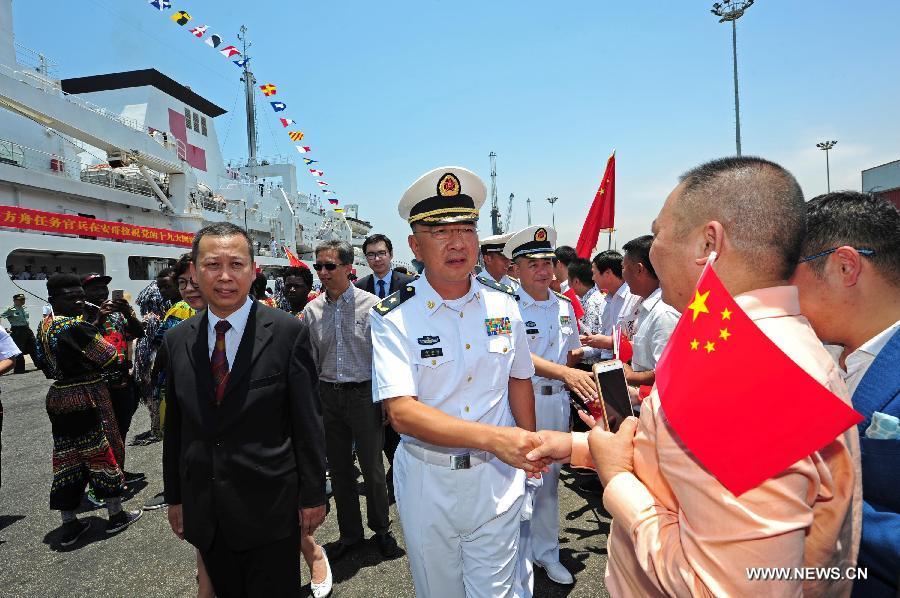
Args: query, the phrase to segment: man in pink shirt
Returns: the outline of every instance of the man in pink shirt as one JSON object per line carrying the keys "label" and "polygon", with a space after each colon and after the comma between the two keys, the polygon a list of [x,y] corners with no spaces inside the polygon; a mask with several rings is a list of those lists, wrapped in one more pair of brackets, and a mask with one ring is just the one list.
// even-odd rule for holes
{"label": "man in pink shirt", "polygon": [[[612,596],[849,596],[851,581],[845,571],[855,566],[859,541],[861,497],[857,430],[853,428],[781,473],[737,497],[720,484],[685,447],[669,425],[655,389],[644,402],[640,420],[629,418],[615,435],[596,428],[587,436],[540,432],[545,442],[527,457],[553,456],[596,469],[604,488],[604,505],[613,518],[608,547],[607,588]],[[664,301],[679,310],[686,309],[705,261],[713,250],[719,255],[715,267],[719,278],[755,324],[804,370],[849,404],[848,393],[836,367],[799,310],[797,289],[786,282],[797,264],[805,231],[805,210],[802,193],[793,176],[781,167],[760,158],[719,159],[689,171],[668,198],[653,226],[652,262],[660,278]],[[767,567],[786,569],[779,580],[754,580],[754,569]],[[766,363],[747,363],[747,376],[760,375]],[[815,425],[816,413],[810,413],[807,421],[796,421],[798,426]]]}

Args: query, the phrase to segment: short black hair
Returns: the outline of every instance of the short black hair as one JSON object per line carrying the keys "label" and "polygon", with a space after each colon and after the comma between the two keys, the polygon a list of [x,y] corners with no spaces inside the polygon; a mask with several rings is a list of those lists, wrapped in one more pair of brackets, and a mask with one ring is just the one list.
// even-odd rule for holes
{"label": "short black hair", "polygon": [[[178,276],[177,271],[177,262],[175,266],[168,266],[164,268],[157,273],[155,277],[156,280],[163,278],[170,278]],[[190,255],[189,253],[185,255]]]}
{"label": "short black hair", "polygon": [[[871,194],[852,191],[838,191],[815,197],[806,203],[807,217],[807,233],[802,245],[802,255],[809,256],[836,247],[847,245],[859,249],[872,249],[876,253],[866,257],[883,277],[896,286],[900,285],[900,212],[894,204],[887,200]],[[826,258],[810,260],[807,264],[817,277],[823,276]]]}
{"label": "short black hair", "polygon": [[570,262],[567,268],[569,278],[578,280],[588,287],[594,286],[590,260],[583,258],[576,258]]}
{"label": "short black hair", "polygon": [[186,253],[181,255],[173,268],[173,273],[175,278],[179,277],[189,270],[192,260],[191,253]]}
{"label": "short black hair", "polygon": [[308,268],[304,268],[293,266],[285,268],[282,277],[285,281],[289,277],[300,277],[311,290],[313,285],[313,278],[311,270]]}
{"label": "short black hair", "polygon": [[54,273],[48,278],[46,283],[48,295],[51,298],[55,296],[61,291],[66,288],[77,287],[82,287],[80,276],[70,273]]}
{"label": "short black hair", "polygon": [[564,245],[556,248],[554,252],[556,260],[563,263],[567,268],[571,262],[578,257],[576,250],[569,246]]}
{"label": "short black hair", "polygon": [[195,235],[193,240],[191,253],[193,262],[196,262],[199,254],[199,244],[202,237],[207,236],[227,237],[241,235],[246,241],[251,262],[254,261],[254,245],[252,240],[246,230],[230,222],[219,222],[202,227]]}
{"label": "short black hair", "polygon": [[315,247],[314,254],[317,258],[320,252],[330,250],[336,251],[338,258],[342,265],[353,265],[353,248],[348,242],[340,240],[330,240],[321,243]]}
{"label": "short black hair", "polygon": [[678,201],[678,218],[682,232],[709,220],[717,220],[723,224],[734,247],[758,268],[761,274],[770,273],[786,281],[792,275],[800,256],[802,241],[806,233],[806,211],[802,190],[793,175],[779,164],[758,157],[742,156],[723,158],[707,162],[688,171],[680,179],[683,189]]}
{"label": "short black hair", "polygon": [[614,250],[606,250],[595,255],[592,261],[599,274],[603,274],[608,268],[617,278],[622,279],[622,254]]}
{"label": "short black hair", "polygon": [[624,244],[623,247],[624,254],[633,261],[640,262],[656,280],[658,279],[649,257],[650,248],[653,241],[653,236],[648,234],[636,238]]}
{"label": "short black hair", "polygon": [[254,298],[261,299],[266,298],[266,292],[268,279],[264,273],[258,272],[251,286],[251,292]]}
{"label": "short black hair", "polygon": [[393,248],[391,240],[383,234],[377,233],[369,236],[364,240],[362,247],[363,254],[367,253],[367,247],[372,244],[375,244],[380,242],[384,242],[386,246],[389,253],[393,256]]}

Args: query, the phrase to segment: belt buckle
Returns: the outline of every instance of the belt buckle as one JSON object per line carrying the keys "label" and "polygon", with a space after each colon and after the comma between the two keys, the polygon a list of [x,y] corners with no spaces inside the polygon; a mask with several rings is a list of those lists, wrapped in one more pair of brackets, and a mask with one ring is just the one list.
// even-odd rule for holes
{"label": "belt buckle", "polygon": [[470,455],[468,453],[461,455],[451,455],[451,464],[450,466],[451,470],[466,469],[470,469]]}

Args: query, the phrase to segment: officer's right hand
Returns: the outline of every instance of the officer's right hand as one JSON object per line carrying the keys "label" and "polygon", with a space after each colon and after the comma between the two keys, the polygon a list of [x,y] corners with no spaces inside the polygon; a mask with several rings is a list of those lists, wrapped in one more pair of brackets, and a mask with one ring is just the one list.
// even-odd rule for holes
{"label": "officer's right hand", "polygon": [[564,375],[562,380],[570,390],[574,391],[582,400],[586,402],[596,400],[599,396],[595,380],[592,373],[574,368],[566,368]]}
{"label": "officer's right hand", "polygon": [[535,433],[516,427],[499,428],[500,433],[493,450],[491,452],[504,462],[513,467],[525,470],[530,477],[540,477],[540,473],[545,469],[548,463],[540,461],[529,461],[525,456],[542,443],[542,439]]}

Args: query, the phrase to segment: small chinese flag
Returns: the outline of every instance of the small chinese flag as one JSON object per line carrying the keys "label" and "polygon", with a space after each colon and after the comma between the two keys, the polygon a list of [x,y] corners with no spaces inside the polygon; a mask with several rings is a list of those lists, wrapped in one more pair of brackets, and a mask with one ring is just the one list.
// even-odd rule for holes
{"label": "small chinese flag", "polygon": [[628,338],[620,327],[616,327],[618,334],[618,348],[617,352],[618,356],[617,358],[624,363],[630,362],[633,356],[633,346]]}
{"label": "small chinese flag", "polygon": [[276,95],[277,89],[275,85],[266,83],[268,84],[261,85],[260,88],[262,92],[265,96],[269,96]]}
{"label": "small chinese flag", "polygon": [[681,317],[656,367],[656,388],[667,420],[690,451],[735,496],[753,488],[830,443],[843,431],[863,420],[860,415],[802,369],[775,345],[743,311],[722,284],[712,267],[707,266],[700,278],[692,301]]}

